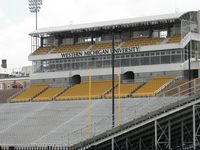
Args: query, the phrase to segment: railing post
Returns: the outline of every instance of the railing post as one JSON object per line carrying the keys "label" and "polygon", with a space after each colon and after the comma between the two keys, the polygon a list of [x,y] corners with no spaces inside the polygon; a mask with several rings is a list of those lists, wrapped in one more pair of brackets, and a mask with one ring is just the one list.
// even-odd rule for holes
{"label": "railing post", "polygon": [[68,134],[68,148],[70,145],[69,133]]}
{"label": "railing post", "polygon": [[178,96],[182,95],[180,94],[181,90],[180,92],[180,85],[178,88]]}

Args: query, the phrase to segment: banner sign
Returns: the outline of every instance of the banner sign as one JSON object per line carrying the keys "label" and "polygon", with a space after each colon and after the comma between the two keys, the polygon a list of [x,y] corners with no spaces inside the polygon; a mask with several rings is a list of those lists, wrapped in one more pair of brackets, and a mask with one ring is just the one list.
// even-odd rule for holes
{"label": "banner sign", "polygon": [[[97,50],[91,51],[93,50],[87,51],[71,52],[61,53],[61,57],[64,58],[68,58],[83,57],[94,56],[103,55],[107,55],[112,54],[112,49],[105,49],[101,50]],[[120,54],[131,53],[135,53],[140,51],[139,47],[133,47],[131,48],[119,48],[115,49],[115,54]]]}

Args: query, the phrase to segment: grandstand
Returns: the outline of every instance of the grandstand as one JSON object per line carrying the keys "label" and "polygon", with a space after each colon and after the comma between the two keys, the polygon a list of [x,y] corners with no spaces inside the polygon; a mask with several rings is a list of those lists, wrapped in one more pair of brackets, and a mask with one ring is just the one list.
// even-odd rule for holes
{"label": "grandstand", "polygon": [[64,90],[64,88],[48,88],[48,89],[33,99],[33,101],[53,101],[51,100],[55,99],[55,97],[62,93]]}
{"label": "grandstand", "polygon": [[[79,84],[78,84],[68,90],[56,98],[58,100],[65,100],[82,99],[89,99],[88,88],[89,90],[89,83],[87,82]],[[105,93],[111,89],[112,87],[111,81],[102,81],[98,82],[92,82],[91,85],[91,99],[99,99],[103,97]],[[80,92],[77,92],[78,91]]]}
{"label": "grandstand", "polygon": [[48,87],[48,85],[44,84],[45,85],[40,84],[42,85],[33,85],[28,89],[24,91],[11,100],[11,102],[25,102],[29,101],[40,94],[41,92],[45,91]]}
{"label": "grandstand", "polygon": [[[58,27],[41,28],[30,33],[32,42],[31,49],[31,54],[27,57],[32,63],[33,72],[30,76],[30,85],[27,86],[8,96],[4,96],[2,102],[10,102],[0,104],[0,149],[11,150],[15,149],[20,150],[46,150],[64,150],[82,149],[95,150],[101,150],[120,149],[124,150],[133,149],[139,150],[196,149],[200,146],[199,130],[200,124],[199,112],[200,96],[200,70],[199,66],[200,54],[200,11],[190,11],[178,13],[128,19]],[[114,52],[114,80],[112,77],[112,55]],[[112,96],[114,96],[114,118],[112,115]],[[33,44],[37,41],[37,45]]]}
{"label": "grandstand", "polygon": [[159,77],[152,79],[141,88],[131,95],[134,97],[145,97],[154,96],[160,91],[161,91],[162,88],[166,86],[166,84],[169,84],[172,80],[173,82],[173,78],[171,77]]}
{"label": "grandstand", "polygon": [[[114,93],[115,98],[123,98],[127,97],[133,92],[137,90],[141,85],[140,83],[136,83],[132,84],[128,83],[130,84],[119,84],[121,85],[117,84],[119,85],[115,88]],[[108,98],[112,98],[112,91],[111,91],[104,97]]]}

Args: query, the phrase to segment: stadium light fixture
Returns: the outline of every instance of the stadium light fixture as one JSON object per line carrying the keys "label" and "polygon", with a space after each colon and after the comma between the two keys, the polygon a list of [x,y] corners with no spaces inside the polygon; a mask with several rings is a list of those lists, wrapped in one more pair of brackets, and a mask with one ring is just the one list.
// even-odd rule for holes
{"label": "stadium light fixture", "polygon": [[37,15],[41,8],[42,2],[42,0],[29,0],[29,9],[31,13],[35,13],[36,15],[36,31],[37,29]]}

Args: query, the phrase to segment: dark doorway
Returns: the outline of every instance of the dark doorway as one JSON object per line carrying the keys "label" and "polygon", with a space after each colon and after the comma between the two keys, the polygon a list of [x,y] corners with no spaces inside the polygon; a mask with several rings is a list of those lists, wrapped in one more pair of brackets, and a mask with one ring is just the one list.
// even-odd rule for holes
{"label": "dark doorway", "polygon": [[14,146],[9,146],[9,150],[14,150]]}
{"label": "dark doorway", "polygon": [[124,73],[122,77],[123,80],[134,80],[135,78],[135,76],[133,72],[132,71],[128,71]]}
{"label": "dark doorway", "polygon": [[80,84],[81,82],[81,76],[79,75],[75,75],[71,77],[71,85]]}

